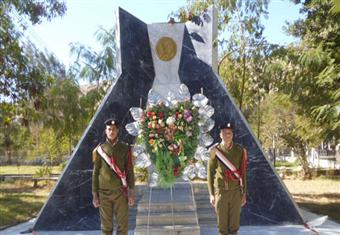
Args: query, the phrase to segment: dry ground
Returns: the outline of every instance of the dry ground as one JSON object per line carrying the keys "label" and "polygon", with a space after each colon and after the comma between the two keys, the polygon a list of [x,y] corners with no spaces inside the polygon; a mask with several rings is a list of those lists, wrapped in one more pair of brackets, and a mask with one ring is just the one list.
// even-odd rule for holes
{"label": "dry ground", "polygon": [[[55,182],[45,183],[43,182],[39,183],[39,188],[34,188],[32,182],[28,181],[28,182],[17,180],[15,181],[10,181],[0,182],[0,229],[4,227],[22,222],[36,216],[46,199]],[[340,179],[336,180],[321,178],[310,180],[301,180],[295,179],[293,180],[287,179],[283,181],[299,206],[307,209],[315,213],[323,215],[327,215],[332,219],[340,223]]]}
{"label": "dry ground", "polygon": [[315,213],[323,215],[328,215],[332,219],[340,223],[340,179],[329,179],[320,177],[311,180],[285,179],[284,182],[295,200],[300,207],[305,208]]}
{"label": "dry ground", "polygon": [[32,181],[14,180],[8,181],[0,182],[0,229],[5,227],[9,225],[13,225],[21,222],[29,220],[31,218],[36,216],[46,199],[55,182],[40,182],[38,188],[34,188]]}

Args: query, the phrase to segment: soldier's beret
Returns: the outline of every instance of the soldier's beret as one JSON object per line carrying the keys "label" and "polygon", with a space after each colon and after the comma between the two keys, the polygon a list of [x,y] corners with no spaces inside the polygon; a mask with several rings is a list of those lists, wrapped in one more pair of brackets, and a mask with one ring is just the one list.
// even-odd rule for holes
{"label": "soldier's beret", "polygon": [[119,127],[119,124],[117,120],[113,118],[110,118],[108,119],[103,123],[107,126],[116,125],[114,126]]}
{"label": "soldier's beret", "polygon": [[230,122],[226,122],[220,125],[220,127],[221,131],[223,129],[229,129],[233,130],[234,129],[232,124]]}

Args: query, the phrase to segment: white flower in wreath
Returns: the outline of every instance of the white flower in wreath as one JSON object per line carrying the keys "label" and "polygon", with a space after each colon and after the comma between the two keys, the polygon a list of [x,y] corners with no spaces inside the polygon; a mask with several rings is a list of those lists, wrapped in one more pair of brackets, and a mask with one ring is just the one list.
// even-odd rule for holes
{"label": "white flower in wreath", "polygon": [[174,116],[171,116],[167,118],[166,123],[169,127],[170,126],[174,125],[174,124],[176,120]]}

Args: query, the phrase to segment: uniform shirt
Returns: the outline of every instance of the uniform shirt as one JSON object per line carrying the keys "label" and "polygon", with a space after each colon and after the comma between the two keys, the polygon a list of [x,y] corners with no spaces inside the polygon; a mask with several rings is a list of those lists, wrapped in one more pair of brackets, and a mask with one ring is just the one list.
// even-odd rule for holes
{"label": "uniform shirt", "polygon": [[[122,183],[119,177],[110,167],[100,155],[97,151],[93,151],[93,157],[94,165],[92,179],[92,192],[97,193],[99,189],[110,190],[118,189],[122,187]],[[109,156],[114,158],[115,163],[122,172],[126,171],[127,177],[127,182],[129,189],[134,189],[134,172],[132,162],[132,156],[129,157],[129,146],[122,143],[111,144],[107,141],[101,145],[104,152]]]}
{"label": "uniform shirt", "polygon": [[[216,150],[215,148],[210,151],[211,158],[208,162],[208,187],[210,195],[214,195],[215,189],[219,190],[223,189],[224,190],[233,190],[240,189],[240,184],[239,180],[235,181],[228,179],[226,182],[226,177],[225,172],[228,168],[217,158],[216,154]],[[225,146],[223,144],[219,144],[217,147],[238,170],[240,172],[241,172],[243,184],[243,192],[246,193],[246,172],[242,172],[243,159],[245,156],[245,163],[247,158],[245,149],[239,145],[233,143],[229,149]]]}

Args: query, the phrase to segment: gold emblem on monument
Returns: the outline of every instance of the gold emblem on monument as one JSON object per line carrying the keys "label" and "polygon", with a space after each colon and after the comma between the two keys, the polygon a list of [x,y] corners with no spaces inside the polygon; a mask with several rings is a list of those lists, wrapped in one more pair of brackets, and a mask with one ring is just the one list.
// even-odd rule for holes
{"label": "gold emblem on monument", "polygon": [[172,59],[176,54],[177,48],[177,46],[175,42],[172,38],[168,37],[163,37],[157,42],[156,47],[156,51],[157,55],[160,59],[164,61],[168,61]]}

